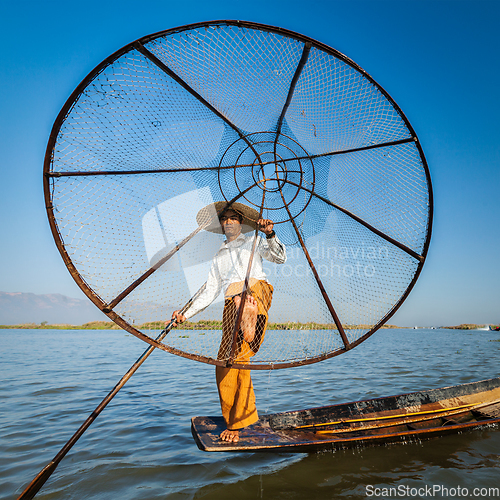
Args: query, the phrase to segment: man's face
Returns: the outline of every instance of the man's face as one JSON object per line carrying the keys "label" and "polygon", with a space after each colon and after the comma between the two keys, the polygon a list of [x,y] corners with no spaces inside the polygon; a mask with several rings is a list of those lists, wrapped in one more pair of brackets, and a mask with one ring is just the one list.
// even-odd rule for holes
{"label": "man's face", "polygon": [[237,237],[241,232],[241,228],[240,217],[234,210],[228,210],[219,218],[220,222],[223,233],[229,238],[233,237]]}

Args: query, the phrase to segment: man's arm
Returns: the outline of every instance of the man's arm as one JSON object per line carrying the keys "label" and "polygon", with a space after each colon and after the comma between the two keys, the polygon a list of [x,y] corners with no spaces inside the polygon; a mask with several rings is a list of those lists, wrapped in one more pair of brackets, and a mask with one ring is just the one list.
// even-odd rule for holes
{"label": "man's arm", "polygon": [[266,236],[266,240],[261,242],[261,255],[267,260],[279,264],[283,264],[287,259],[285,246],[281,243],[273,229],[274,224],[271,220],[265,219],[259,219],[258,224],[260,229]]}
{"label": "man's arm", "polygon": [[174,327],[200,312],[210,305],[217,297],[220,293],[222,288],[222,280],[220,279],[220,275],[218,271],[218,267],[215,259],[214,258],[207,280],[205,289],[193,302],[184,315],[180,314],[179,310],[174,311],[171,318],[176,320]]}

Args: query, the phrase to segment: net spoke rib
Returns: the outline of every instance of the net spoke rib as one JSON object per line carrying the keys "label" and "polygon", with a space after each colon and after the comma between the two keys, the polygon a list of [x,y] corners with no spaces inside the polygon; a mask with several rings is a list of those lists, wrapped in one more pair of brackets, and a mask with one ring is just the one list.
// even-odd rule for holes
{"label": "net spoke rib", "polygon": [[275,149],[278,137],[281,131],[282,126],[285,115],[292,99],[296,84],[305,65],[309,56],[312,45],[310,42],[306,42],[304,45],[303,51],[295,72],[290,84],[290,86],[286,101],[283,107],[282,111],[278,120],[275,143]]}
{"label": "net spoke rib", "polygon": [[[213,220],[209,220],[203,225],[197,228],[172,249],[152,267],[151,267],[125,289],[102,309],[105,313],[110,311],[136,288],[164,264],[174,255],[197,234],[211,224]],[[251,189],[258,184],[254,183],[225,204],[217,213],[217,218],[221,214],[236,201]]]}
{"label": "net spoke rib", "polygon": [[278,120],[276,133],[273,147],[275,171],[276,176],[279,180],[279,173],[277,157],[277,145],[283,122],[285,115],[292,99],[295,87],[309,56],[312,44],[309,42],[305,42],[302,54],[292,79],[290,85],[286,100]]}
{"label": "net spoke rib", "polygon": [[310,160],[318,158],[347,154],[364,151],[386,147],[389,147],[409,143],[417,141],[416,137],[410,137],[403,139],[376,144],[345,150],[335,151],[323,153],[318,154],[309,156],[293,158],[289,160],[284,160],[282,161],[305,160]]}
{"label": "net spoke rib", "polygon": [[[126,175],[154,174],[159,173],[171,173],[186,172],[220,170],[237,168],[240,166],[234,165],[229,165],[227,166],[199,167],[188,167],[172,169],[148,169],[126,170],[122,171],[118,170],[106,170],[86,171],[64,172],[47,172],[45,175],[50,178],[69,177],[85,176]],[[253,166],[251,165],[241,165],[244,166]]]}
{"label": "net spoke rib", "polygon": [[341,322],[334,308],[318,273],[315,267],[311,257],[308,251],[299,229],[290,213],[288,206],[286,206],[287,210],[290,215],[290,220],[294,228],[303,251],[322,295],[335,323],[343,341],[346,350],[350,350],[350,343],[346,335]]}
{"label": "net spoke rib", "polygon": [[388,242],[402,250],[417,260],[423,263],[424,257],[402,243],[381,231],[351,212],[316,193],[314,191],[287,179],[285,183],[292,185],[311,194],[330,206],[340,211]]}
{"label": "net spoke rib", "polygon": [[169,67],[150,51],[138,40],[134,45],[136,49],[157,66],[194,97],[202,104],[206,107],[222,120],[238,134],[242,140],[244,140],[256,156],[261,161],[258,154],[249,140],[241,131],[238,127],[212,105],[186,82],[173,71]]}
{"label": "net spoke rib", "polygon": [[[163,173],[170,173],[214,170],[252,167],[256,164],[244,164],[223,166],[207,167],[189,167],[177,169],[151,169],[139,170],[117,171],[87,171],[65,172],[46,172],[45,175],[50,178],[81,176],[116,175],[133,175]],[[310,160],[323,157],[345,154],[398,145],[417,141],[414,137],[404,139],[346,150],[323,153],[315,155],[289,158],[280,159],[280,162],[285,163],[295,161]],[[254,148],[247,137],[242,136],[238,129],[234,128],[249,146],[257,157],[259,157]],[[274,159],[269,161],[259,161],[258,165],[264,166],[275,163]]]}
{"label": "net spoke rib", "polygon": [[[312,260],[302,237],[284,197],[281,187],[280,188],[280,194],[303,251],[322,295],[336,325],[343,341],[346,351],[351,347],[342,325]],[[292,98],[295,86],[306,63],[310,52],[311,47],[311,43],[306,43],[304,47],[302,55],[291,82],[287,98],[278,121],[276,136],[274,144],[274,162],[276,166],[276,172],[278,176],[277,165],[277,155],[276,150],[278,137],[281,131],[283,120]],[[287,161],[300,161],[302,158],[294,158]],[[308,159],[311,157],[305,157],[302,159]]]}
{"label": "net spoke rib", "polygon": [[351,349],[350,343],[346,335],[341,322],[333,306],[314,264],[305,244],[305,243],[287,204],[281,189],[280,188],[280,193],[292,224],[306,258],[325,302],[330,312],[344,344],[345,351]]}

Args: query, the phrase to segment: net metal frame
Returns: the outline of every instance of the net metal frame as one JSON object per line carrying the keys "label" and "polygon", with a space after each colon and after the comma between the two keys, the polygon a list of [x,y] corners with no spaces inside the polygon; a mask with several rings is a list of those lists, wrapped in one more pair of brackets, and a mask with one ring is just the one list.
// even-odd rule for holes
{"label": "net metal frame", "polygon": [[[419,277],[428,252],[432,228],[433,198],[429,169],[419,140],[409,121],[391,97],[366,71],[340,52],[320,42],[289,30],[248,22],[226,20],[192,24],[148,35],[123,47],[99,64],[77,87],[58,114],[49,139],[44,164],[44,191],[48,219],[58,250],[76,283],[96,306],[122,328],[158,349],[205,363],[247,369],[277,369],[313,363],[347,352],[368,338],[392,317],[407,297]],[[162,286],[157,270],[188,246],[211,224],[209,219],[181,238],[156,263],[138,269],[123,244],[128,232],[133,243],[137,224],[122,224],[123,240],[106,241],[106,230],[128,210],[126,200],[134,188],[148,192],[147,179],[173,187],[185,183],[188,175],[210,186],[211,194],[225,201],[224,209],[241,201],[275,222],[275,228],[287,247],[299,250],[295,263],[308,269],[307,278],[318,306],[316,314],[331,324],[334,340],[317,331],[292,331],[268,340],[274,351],[263,342],[261,357],[237,357],[242,348],[239,335],[244,305],[235,313],[232,341],[224,358],[202,344],[194,347],[172,333],[161,343],[134,322],[141,298],[152,296]],[[312,256],[311,243],[328,223],[341,228],[330,241],[349,245],[388,244],[388,258],[380,264],[385,276],[379,280],[323,277],[320,269],[330,260]],[[176,155],[189,142],[189,121],[222,130],[218,151],[208,163],[189,146],[180,161]],[[297,304],[303,299],[284,278],[274,291],[281,301]],[[103,283],[127,265],[133,270],[114,288],[106,289]],[[258,243],[256,229],[241,304],[250,288],[250,268]],[[124,254],[105,270],[98,253]],[[369,326],[348,325],[344,318],[375,318]],[[119,108],[133,90],[136,108]],[[234,87],[218,84],[230,72]],[[164,127],[174,113],[175,134]],[[145,129],[142,140],[132,138],[131,131]],[[145,161],[151,168],[139,167],[143,150],[149,155]],[[113,128],[114,111],[124,123]],[[190,110],[189,120],[182,116],[184,102]],[[252,100],[240,101],[246,88]],[[94,112],[93,121],[86,123],[86,113]],[[286,338],[296,347],[287,352]],[[113,207],[109,214],[102,207],[107,203]],[[281,63],[271,72],[278,55]],[[369,310],[364,317],[355,310]],[[315,341],[319,346],[309,352]],[[163,137],[156,132],[163,127]]]}

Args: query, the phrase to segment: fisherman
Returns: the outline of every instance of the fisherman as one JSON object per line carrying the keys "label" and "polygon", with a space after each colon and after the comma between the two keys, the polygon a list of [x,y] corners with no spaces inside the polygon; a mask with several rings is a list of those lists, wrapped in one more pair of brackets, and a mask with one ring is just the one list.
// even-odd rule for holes
{"label": "fisherman", "polygon": [[[263,259],[279,264],[286,262],[286,251],[273,230],[274,224],[270,219],[261,219],[257,211],[241,203],[234,203],[220,214],[217,222],[206,227],[209,231],[222,233],[226,236],[226,240],[213,258],[205,289],[193,302],[185,315],[181,314],[178,310],[173,312],[174,326],[183,322],[209,306],[224,289],[225,300],[222,324],[222,337],[217,360],[228,361],[231,357],[234,329],[240,304],[254,239],[243,234],[258,229],[265,234],[265,239],[259,235],[254,253],[245,302],[235,349],[232,357],[235,362],[248,363],[253,355],[257,353],[263,340],[267,325],[269,309],[272,301],[273,287],[267,280],[262,263]],[[235,443],[239,441],[239,430],[256,422],[258,418],[250,371],[216,365],[216,379],[222,412],[227,428],[220,435],[221,440]],[[201,226],[211,214],[220,212],[227,202],[217,202],[201,210],[196,217]]]}

